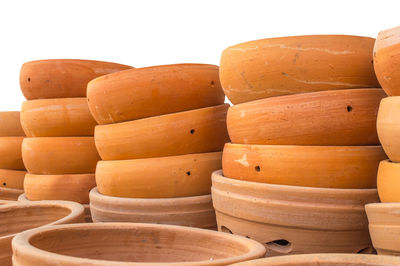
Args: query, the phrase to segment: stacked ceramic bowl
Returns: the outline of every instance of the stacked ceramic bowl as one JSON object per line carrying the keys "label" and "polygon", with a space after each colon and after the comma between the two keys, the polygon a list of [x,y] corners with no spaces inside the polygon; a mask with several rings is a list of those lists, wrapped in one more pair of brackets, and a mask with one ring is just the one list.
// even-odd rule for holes
{"label": "stacked ceramic bowl", "polygon": [[246,236],[265,244],[269,256],[302,253],[343,253],[372,252],[372,247],[368,232],[368,223],[364,208],[365,203],[377,202],[376,177],[379,162],[387,157],[379,144],[376,128],[376,120],[379,103],[386,95],[379,85],[373,71],[372,58],[374,39],[364,37],[335,35],[331,36],[299,36],[252,41],[227,48],[222,55],[220,69],[221,84],[226,94],[233,104],[227,115],[227,127],[232,142],[224,145],[222,171],[213,173],[212,194],[219,230]]}
{"label": "stacked ceramic bowl", "polygon": [[90,196],[93,221],[100,222],[122,221],[173,224],[205,228],[216,228],[216,222],[210,194],[212,172],[220,168],[223,146],[229,139],[226,128],[226,115],[229,105],[224,104],[224,95],[220,85],[217,66],[200,64],[177,64],[134,69],[108,75],[92,80],[88,85],[88,99],[90,111],[98,123],[95,132],[95,140],[98,151],[102,159],[97,165],[96,174],[97,189],[92,190]]}

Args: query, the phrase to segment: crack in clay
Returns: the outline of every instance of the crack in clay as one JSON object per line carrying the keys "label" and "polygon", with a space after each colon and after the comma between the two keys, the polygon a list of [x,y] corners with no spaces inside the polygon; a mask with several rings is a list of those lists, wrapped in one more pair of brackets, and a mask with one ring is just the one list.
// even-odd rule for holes
{"label": "crack in clay", "polygon": [[246,167],[249,167],[249,164],[247,160],[247,154],[244,154],[241,159],[238,159],[234,161],[237,162],[241,164]]}

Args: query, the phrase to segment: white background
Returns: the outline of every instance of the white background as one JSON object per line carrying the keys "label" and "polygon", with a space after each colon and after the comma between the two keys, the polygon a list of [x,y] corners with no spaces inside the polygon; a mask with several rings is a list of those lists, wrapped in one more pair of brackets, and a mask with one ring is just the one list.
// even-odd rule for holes
{"label": "white background", "polygon": [[40,59],[61,58],[94,59],[121,63],[139,67],[164,64],[190,62],[218,64],[221,51],[228,46],[251,40],[272,37],[311,34],[348,34],[375,37],[380,30],[400,26],[400,1],[394,0],[358,1],[354,0],[316,1],[253,1],[249,0],[237,1],[208,0],[196,1],[174,1],[170,0],[158,1],[145,0],[139,1],[96,0],[40,1],[0,0],[0,111],[19,110],[24,98],[19,88],[19,71],[22,64],[27,61]]}

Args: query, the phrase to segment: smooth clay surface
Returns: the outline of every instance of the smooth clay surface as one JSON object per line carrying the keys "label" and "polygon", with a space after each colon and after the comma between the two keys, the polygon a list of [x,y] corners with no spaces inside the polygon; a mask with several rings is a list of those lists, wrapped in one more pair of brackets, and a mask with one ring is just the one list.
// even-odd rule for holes
{"label": "smooth clay surface", "polygon": [[24,179],[27,172],[25,171],[20,170],[16,170],[0,169],[0,187],[5,188],[19,189],[23,189]]}
{"label": "smooth clay surface", "polygon": [[20,136],[16,136],[14,137],[0,137],[0,169],[21,170],[26,170],[22,159],[22,155],[21,148],[24,137]]}
{"label": "smooth clay surface", "polygon": [[386,160],[381,162],[378,169],[377,182],[378,191],[381,202],[400,202],[400,192],[399,194],[400,186],[400,163],[396,163]]}
{"label": "smooth clay surface", "polygon": [[10,111],[6,112],[0,112],[0,137],[13,136],[25,136],[24,132],[21,126],[20,119],[20,112],[18,111]]}
{"label": "smooth clay surface", "polygon": [[0,187],[0,200],[7,200],[16,201],[20,195],[24,193],[24,190],[22,189],[8,188]]}

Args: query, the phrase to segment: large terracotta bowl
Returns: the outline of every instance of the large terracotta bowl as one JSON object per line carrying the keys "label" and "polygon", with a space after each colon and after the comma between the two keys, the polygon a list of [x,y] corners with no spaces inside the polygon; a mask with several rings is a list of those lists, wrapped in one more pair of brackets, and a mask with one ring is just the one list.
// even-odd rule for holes
{"label": "large terracotta bowl", "polygon": [[87,83],[94,78],[111,73],[132,68],[130,66],[107,62],[88,60],[62,59],[54,59],[50,60],[41,60],[28,62],[22,65],[20,73],[20,84],[22,92],[28,100],[36,99],[55,98],[86,97],[86,93]]}
{"label": "large terracotta bowl", "polygon": [[22,189],[6,188],[0,187],[0,200],[7,200],[16,201],[20,195],[24,193],[24,190]]}
{"label": "large terracotta bowl", "polygon": [[218,66],[203,64],[176,64],[170,65],[154,66],[129,70],[104,76],[93,80],[88,85],[87,95],[90,109],[94,117],[99,124],[106,124],[132,120],[201,108],[223,104],[225,97],[220,84],[218,70]]}
{"label": "large terracotta bowl", "polygon": [[386,95],[382,89],[354,89],[352,90],[345,90],[327,91],[276,97],[235,105],[229,108],[227,119],[228,130],[232,143],[247,144],[292,145],[350,145],[375,145],[379,144],[376,127],[377,114],[380,102]]}
{"label": "large terracotta bowl", "polygon": [[24,137],[20,136],[15,136],[13,137],[0,137],[0,169],[24,170],[25,168],[22,158],[21,148]]}
{"label": "large terracotta bowl", "polygon": [[400,187],[400,163],[396,163],[386,160],[380,163],[378,170],[377,181],[377,185],[379,196],[381,202],[400,202],[400,195],[399,191]]}
{"label": "large terracotta bowl", "polygon": [[212,196],[219,230],[245,236],[263,243],[267,249],[267,255],[272,256],[290,254],[315,253],[345,253],[372,252],[372,246],[368,231],[368,223],[364,208],[365,204],[379,201],[376,189],[340,189],[318,188],[257,183],[227,178],[222,176],[222,171],[215,171],[212,177]]}
{"label": "large terracotta bowl", "polygon": [[25,176],[27,173],[26,171],[18,170],[17,170],[0,169],[0,187],[4,188],[19,189],[23,189],[24,180]]}
{"label": "large terracotta bowl", "polygon": [[18,111],[8,111],[4,112],[0,112],[0,137],[13,136],[25,136],[24,132],[21,126],[20,119],[20,112]]}
{"label": "large terracotta bowl", "polygon": [[169,225],[122,223],[91,223],[93,224],[61,225],[32,230],[18,235],[13,239],[13,264],[21,266],[48,266],[52,265],[75,266],[81,265],[102,266],[118,265],[122,266],[135,265],[179,265],[183,266],[206,265],[228,265],[233,263],[262,257],[266,249],[260,244],[252,240],[209,230]]}

